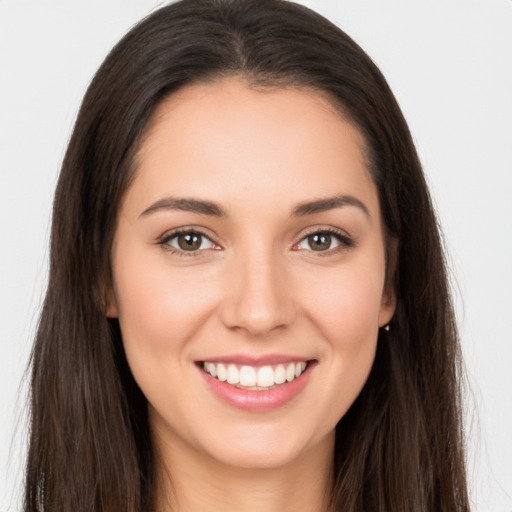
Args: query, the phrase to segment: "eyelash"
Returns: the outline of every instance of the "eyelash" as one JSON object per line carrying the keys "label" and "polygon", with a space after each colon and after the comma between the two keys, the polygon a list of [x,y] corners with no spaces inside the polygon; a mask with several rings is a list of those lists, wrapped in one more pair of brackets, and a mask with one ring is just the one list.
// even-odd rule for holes
{"label": "eyelash", "polygon": [[304,242],[309,237],[313,235],[327,235],[336,239],[339,243],[338,247],[330,248],[324,251],[314,251],[313,249],[309,249],[310,252],[315,253],[315,256],[322,257],[326,257],[331,256],[348,249],[355,247],[355,240],[346,233],[340,230],[329,227],[330,228],[313,228],[305,233],[301,238],[294,246],[295,247]]}
{"label": "eyelash", "polygon": [[[294,248],[301,244],[309,237],[313,235],[327,235],[335,238],[340,243],[337,247],[323,251],[315,251],[309,248],[309,251],[321,257],[329,256],[351,248],[355,246],[355,241],[344,232],[331,228],[314,228],[304,234],[298,242],[293,245]],[[164,235],[158,239],[157,244],[161,246],[164,250],[181,257],[195,257],[200,256],[205,249],[188,251],[176,248],[170,245],[170,241],[183,234],[195,235],[207,240],[217,247],[217,245],[210,236],[199,230],[195,229],[181,229]]]}
{"label": "eyelash", "polygon": [[177,255],[181,257],[196,257],[201,255],[202,250],[194,250],[188,251],[181,249],[176,248],[170,245],[171,240],[175,239],[181,235],[195,235],[209,241],[214,245],[217,246],[210,236],[199,230],[195,229],[180,229],[169,233],[164,234],[157,242],[163,249],[173,254]]}

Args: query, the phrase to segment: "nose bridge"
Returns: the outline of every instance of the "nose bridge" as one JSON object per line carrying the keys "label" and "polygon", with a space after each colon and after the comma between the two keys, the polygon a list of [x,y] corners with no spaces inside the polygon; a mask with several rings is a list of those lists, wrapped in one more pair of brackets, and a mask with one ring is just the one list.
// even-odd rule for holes
{"label": "nose bridge", "polygon": [[271,246],[261,244],[256,247],[254,245],[236,253],[233,262],[228,271],[230,275],[230,286],[226,293],[225,302],[223,310],[223,320],[226,326],[244,330],[255,336],[261,336],[279,327],[283,327],[290,323],[293,317],[294,308],[292,298],[286,285],[286,270],[281,259]]}

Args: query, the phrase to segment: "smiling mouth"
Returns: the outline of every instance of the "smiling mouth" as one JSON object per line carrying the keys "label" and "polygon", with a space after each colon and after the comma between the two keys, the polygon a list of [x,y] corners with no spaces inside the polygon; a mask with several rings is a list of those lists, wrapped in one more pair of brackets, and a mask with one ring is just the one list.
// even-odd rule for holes
{"label": "smiling mouth", "polygon": [[267,365],[259,367],[224,363],[218,363],[205,361],[199,364],[204,372],[221,382],[225,382],[239,389],[258,391],[266,391],[277,387],[283,384],[291,382],[301,376],[306,370],[311,362],[299,361],[273,365]]}

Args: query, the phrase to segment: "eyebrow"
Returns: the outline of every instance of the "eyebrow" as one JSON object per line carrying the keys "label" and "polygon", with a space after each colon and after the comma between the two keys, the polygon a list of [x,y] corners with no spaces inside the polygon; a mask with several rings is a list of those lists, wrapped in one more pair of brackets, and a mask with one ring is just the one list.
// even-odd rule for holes
{"label": "eyebrow", "polygon": [[[191,198],[187,198],[168,197],[157,201],[141,213],[141,217],[160,210],[178,210],[219,217],[226,217],[228,213],[219,205],[211,201]],[[323,198],[300,203],[293,209],[291,215],[295,217],[301,217],[315,214],[346,206],[351,206],[359,208],[371,220],[371,216],[369,210],[363,202],[353,196],[345,195],[339,195],[333,197]]]}
{"label": "eyebrow", "polygon": [[345,195],[339,195],[337,196],[329,197],[301,203],[294,208],[292,212],[292,216],[296,216],[298,217],[320,213],[337,208],[340,208],[346,206],[351,206],[359,208],[371,220],[371,216],[369,210],[363,202],[353,196]]}
{"label": "eyebrow", "polygon": [[190,212],[220,217],[226,217],[226,212],[222,207],[213,202],[205,200],[200,200],[192,198],[183,198],[169,197],[160,200],[151,205],[151,206],[142,212],[140,216],[144,216],[159,210],[167,209],[170,210],[177,210]]}

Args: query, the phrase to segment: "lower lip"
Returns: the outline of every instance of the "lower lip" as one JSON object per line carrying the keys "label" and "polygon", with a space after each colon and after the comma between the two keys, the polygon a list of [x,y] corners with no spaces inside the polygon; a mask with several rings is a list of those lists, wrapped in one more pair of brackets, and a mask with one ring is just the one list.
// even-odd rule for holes
{"label": "lower lip", "polygon": [[261,391],[240,389],[226,382],[222,382],[205,372],[202,368],[198,367],[206,383],[216,396],[229,405],[239,409],[255,412],[261,412],[270,411],[283,406],[289,402],[303,390],[307,383],[314,363],[310,361],[305,371],[297,378],[290,382],[286,382],[271,389]]}

